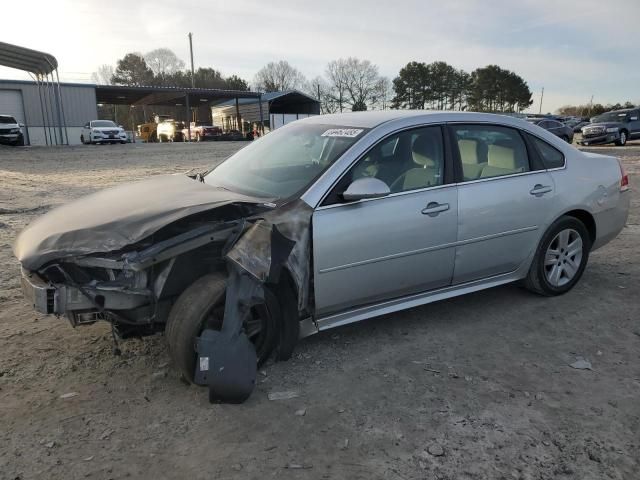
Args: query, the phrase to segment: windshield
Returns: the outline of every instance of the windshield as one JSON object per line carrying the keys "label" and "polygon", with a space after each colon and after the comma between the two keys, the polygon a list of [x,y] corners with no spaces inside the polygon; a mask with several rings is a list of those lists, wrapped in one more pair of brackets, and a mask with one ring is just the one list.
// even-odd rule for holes
{"label": "windshield", "polygon": [[105,120],[99,120],[97,121],[93,121],[91,122],[91,126],[96,128],[100,128],[109,127],[107,128],[113,127],[117,127],[115,123],[111,121]]}
{"label": "windshield", "polygon": [[307,186],[322,173],[362,136],[367,129],[334,125],[302,123],[295,123],[282,127],[255,141],[229,158],[208,174],[205,178],[205,183],[250,195],[275,199],[284,199],[292,196]]}
{"label": "windshield", "polygon": [[8,116],[0,116],[0,124],[16,124],[17,122],[15,119],[15,118]]}
{"label": "windshield", "polygon": [[614,122],[623,122],[627,121],[630,112],[611,111],[613,112],[608,112],[598,116],[595,118],[593,123]]}

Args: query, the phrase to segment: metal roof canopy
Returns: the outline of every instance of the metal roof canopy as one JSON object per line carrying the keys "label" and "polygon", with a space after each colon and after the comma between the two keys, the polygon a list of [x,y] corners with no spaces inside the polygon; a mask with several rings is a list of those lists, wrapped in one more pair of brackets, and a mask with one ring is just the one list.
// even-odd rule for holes
{"label": "metal roof canopy", "polygon": [[[46,144],[59,145],[64,144],[68,145],[68,134],[59,80],[57,59],[53,55],[0,41],[0,65],[28,72],[37,84],[41,107],[43,125]],[[57,122],[57,131],[55,126]]]}
{"label": "metal roof canopy", "polygon": [[122,105],[165,105],[174,106],[179,99],[181,105],[186,99],[190,105],[195,106],[205,103],[209,103],[222,100],[241,98],[260,98],[260,93],[245,91],[215,89],[143,86],[96,85],[96,100],[99,104]]}
{"label": "metal roof canopy", "polygon": [[0,63],[1,65],[29,72],[38,75],[45,75],[54,72],[58,67],[58,63],[55,57],[47,53],[42,52],[10,44],[4,42],[0,42]]}

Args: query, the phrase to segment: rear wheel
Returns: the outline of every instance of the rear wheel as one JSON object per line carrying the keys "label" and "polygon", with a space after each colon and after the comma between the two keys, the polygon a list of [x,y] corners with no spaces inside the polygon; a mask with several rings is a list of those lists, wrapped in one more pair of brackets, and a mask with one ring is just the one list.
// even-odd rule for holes
{"label": "rear wheel", "polygon": [[591,242],[588,231],[582,222],[574,217],[564,216],[557,220],[546,232],[539,245],[524,284],[527,289],[544,296],[554,296],[566,293],[578,282],[582,275],[587,263],[591,246]]}
{"label": "rear wheel", "polygon": [[614,143],[618,146],[623,146],[626,144],[628,136],[627,132],[623,130],[623,131],[620,132],[620,135],[619,139]]}
{"label": "rear wheel", "polygon": [[[221,329],[224,313],[226,282],[226,275],[222,273],[214,273],[203,276],[185,289],[171,309],[165,331],[170,356],[173,363],[187,380],[193,381],[197,356],[195,349],[196,339],[205,328]],[[278,302],[274,294],[265,288],[265,303],[252,308],[250,318],[243,324],[244,332],[255,346],[259,365],[267,360],[277,342],[277,320],[280,315]]]}

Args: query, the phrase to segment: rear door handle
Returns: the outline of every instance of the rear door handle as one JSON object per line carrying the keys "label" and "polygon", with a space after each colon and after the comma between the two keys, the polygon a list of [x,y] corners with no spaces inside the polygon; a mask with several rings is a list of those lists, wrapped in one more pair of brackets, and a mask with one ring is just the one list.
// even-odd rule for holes
{"label": "rear door handle", "polygon": [[543,195],[552,191],[552,187],[550,186],[545,186],[540,184],[536,184],[530,192],[530,194],[539,197]]}
{"label": "rear door handle", "polygon": [[448,203],[442,204],[437,203],[439,202],[430,202],[425,208],[421,210],[421,214],[428,215],[431,217],[435,217],[440,213],[449,210],[450,207]]}

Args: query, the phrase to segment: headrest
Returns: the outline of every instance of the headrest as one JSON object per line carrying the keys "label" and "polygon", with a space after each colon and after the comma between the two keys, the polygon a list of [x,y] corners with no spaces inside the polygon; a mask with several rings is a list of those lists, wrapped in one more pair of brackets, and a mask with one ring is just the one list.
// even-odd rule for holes
{"label": "headrest", "polygon": [[415,139],[412,146],[412,158],[414,162],[422,167],[436,167],[436,162],[434,159],[437,154],[438,139],[431,134],[422,134]]}
{"label": "headrest", "polygon": [[493,144],[488,146],[488,165],[494,167],[513,170],[517,169],[515,156],[515,152],[513,148]]}
{"label": "headrest", "polygon": [[478,164],[478,157],[477,152],[478,148],[478,144],[477,140],[469,139],[458,139],[458,145],[462,162],[468,164]]}

